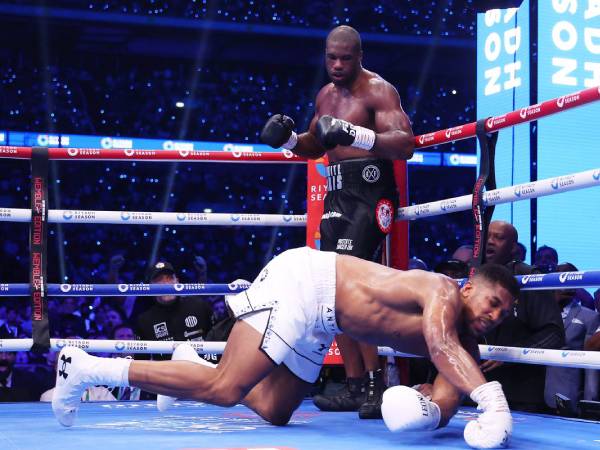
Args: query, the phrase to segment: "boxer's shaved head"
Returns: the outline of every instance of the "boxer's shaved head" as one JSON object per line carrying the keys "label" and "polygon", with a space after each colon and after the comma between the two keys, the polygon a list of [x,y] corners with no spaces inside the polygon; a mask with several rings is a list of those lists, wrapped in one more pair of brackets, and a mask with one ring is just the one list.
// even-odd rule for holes
{"label": "boxer's shaved head", "polygon": [[351,46],[354,51],[358,53],[362,52],[362,44],[361,39],[359,33],[355,29],[351,27],[346,25],[342,25],[335,28],[327,35],[326,45],[332,42],[342,42]]}
{"label": "boxer's shaved head", "polygon": [[362,68],[362,47],[359,33],[353,28],[345,25],[334,28],[327,37],[325,50],[326,62],[326,69],[332,82],[337,85],[344,86],[350,85],[356,78]]}

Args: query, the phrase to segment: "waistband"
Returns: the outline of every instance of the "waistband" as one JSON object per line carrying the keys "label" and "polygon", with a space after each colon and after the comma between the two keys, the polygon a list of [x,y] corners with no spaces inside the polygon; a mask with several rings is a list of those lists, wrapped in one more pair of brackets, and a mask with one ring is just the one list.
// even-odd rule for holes
{"label": "waistband", "polygon": [[315,328],[322,330],[331,335],[333,335],[341,333],[336,320],[335,311],[336,275],[336,253],[311,250],[311,264],[312,278],[317,305],[317,314]]}
{"label": "waistband", "polygon": [[329,164],[327,167],[327,190],[331,191],[354,187],[369,187],[382,184],[394,183],[393,163],[389,160],[369,158],[345,160]]}

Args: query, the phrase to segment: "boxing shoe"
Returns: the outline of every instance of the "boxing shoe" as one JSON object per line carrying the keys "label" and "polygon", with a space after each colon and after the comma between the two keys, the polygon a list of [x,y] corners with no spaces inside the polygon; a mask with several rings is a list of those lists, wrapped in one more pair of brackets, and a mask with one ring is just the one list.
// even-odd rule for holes
{"label": "boxing shoe", "polygon": [[[207,366],[208,367],[215,368],[218,366],[209,362],[200,357],[194,348],[189,344],[180,344],[175,349],[172,356],[172,361],[187,361]],[[167,411],[174,403],[177,399],[174,397],[158,394],[157,397],[157,409],[161,412]]]}
{"label": "boxing shoe", "polygon": [[349,411],[357,411],[361,405],[365,402],[366,398],[364,390],[364,378],[348,378],[345,386],[337,392],[332,395],[317,395],[313,397],[313,402],[321,411],[332,411],[336,412]]}
{"label": "boxing shoe", "polygon": [[128,371],[132,360],[124,358],[101,358],[92,356],[77,347],[64,347],[59,354],[57,365],[56,383],[52,399],[52,409],[55,416],[61,425],[68,427],[72,426],[76,419],[82,395],[87,387],[97,385],[120,386],[128,386]]}
{"label": "boxing shoe", "polygon": [[366,388],[366,401],[358,408],[358,414],[360,419],[381,419],[382,415],[381,411],[382,397],[385,387],[383,376],[383,371],[380,369],[376,371],[369,371],[367,375]]}

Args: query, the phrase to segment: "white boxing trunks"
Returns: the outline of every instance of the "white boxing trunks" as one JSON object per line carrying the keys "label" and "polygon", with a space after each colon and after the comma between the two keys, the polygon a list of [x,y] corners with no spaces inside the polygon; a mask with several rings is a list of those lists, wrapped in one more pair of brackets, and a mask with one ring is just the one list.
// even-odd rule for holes
{"label": "white boxing trunks", "polygon": [[298,377],[311,383],[317,379],[324,359],[335,335],[341,332],[338,327],[335,316],[336,256],[334,252],[322,252],[305,247],[284,252],[276,257],[265,267],[247,290],[236,295],[227,297],[226,300],[235,317],[245,321],[262,334],[261,349],[277,364],[283,363]]}

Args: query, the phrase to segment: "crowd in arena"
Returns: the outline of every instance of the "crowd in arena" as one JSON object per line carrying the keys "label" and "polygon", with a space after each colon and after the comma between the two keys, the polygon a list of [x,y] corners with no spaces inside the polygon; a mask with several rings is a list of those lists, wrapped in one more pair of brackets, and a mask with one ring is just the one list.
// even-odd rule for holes
{"label": "crowd in arena", "polygon": [[[245,1],[234,1],[222,2],[211,0],[196,0],[189,2],[180,2],[165,0],[128,1],[124,0],[92,0],[83,2],[72,0],[62,0],[52,3],[56,7],[79,9],[94,12],[114,13],[152,17],[171,17],[183,19],[206,20],[229,23],[271,25],[326,29],[333,26],[354,23],[359,19],[364,32],[392,34],[410,34],[428,36],[438,33],[442,36],[468,38],[475,36],[475,25],[472,15],[465,14],[473,5],[472,0],[463,1],[451,0],[431,0],[425,1],[411,0],[400,3],[390,0],[386,0],[369,3],[337,4],[325,1],[317,1],[306,4],[288,0],[275,2]],[[24,1],[11,0],[15,3],[36,5],[35,1]],[[442,12],[439,24],[434,20]]]}

